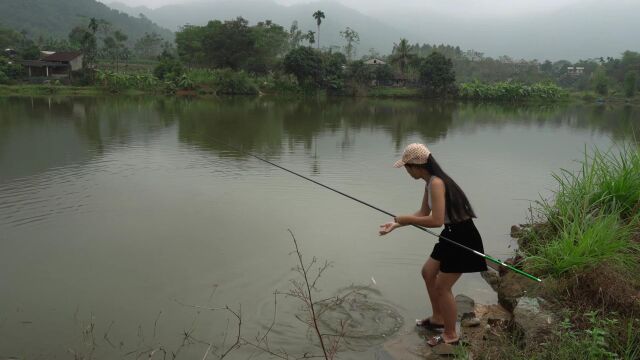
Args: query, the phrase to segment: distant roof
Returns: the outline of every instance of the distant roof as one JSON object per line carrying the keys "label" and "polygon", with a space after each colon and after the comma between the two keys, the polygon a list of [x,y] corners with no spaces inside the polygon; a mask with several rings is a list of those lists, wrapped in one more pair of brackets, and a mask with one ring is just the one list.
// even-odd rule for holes
{"label": "distant roof", "polygon": [[370,65],[382,65],[386,64],[385,62],[379,59],[375,58],[365,61],[365,64]]}
{"label": "distant roof", "polygon": [[62,64],[58,62],[50,62],[38,60],[22,60],[24,61],[19,61],[19,63],[25,66],[38,67],[46,67],[44,66],[53,67],[67,67],[70,65],[66,64]]}
{"label": "distant roof", "polygon": [[78,57],[82,55],[82,53],[80,52],[55,52],[54,54],[47,56],[42,60],[47,61],[62,61],[64,62],[71,61]]}

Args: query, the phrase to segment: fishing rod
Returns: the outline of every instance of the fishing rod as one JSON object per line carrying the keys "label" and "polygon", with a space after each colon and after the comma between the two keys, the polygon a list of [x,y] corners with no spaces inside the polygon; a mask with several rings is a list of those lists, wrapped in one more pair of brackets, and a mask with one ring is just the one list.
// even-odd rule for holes
{"label": "fishing rod", "polygon": [[[262,161],[278,168],[334,192],[387,215],[395,219],[396,215],[343,192],[321,183],[306,176],[300,174],[275,163],[256,155],[212,138],[210,139],[214,141],[238,152],[242,154],[247,155]],[[470,248],[438,234],[422,226],[413,224],[411,226],[426,232],[462,249],[469,251],[479,256],[496,264],[504,267],[518,274],[538,282],[542,282],[542,280],[534,276],[512,266],[500,260]]]}

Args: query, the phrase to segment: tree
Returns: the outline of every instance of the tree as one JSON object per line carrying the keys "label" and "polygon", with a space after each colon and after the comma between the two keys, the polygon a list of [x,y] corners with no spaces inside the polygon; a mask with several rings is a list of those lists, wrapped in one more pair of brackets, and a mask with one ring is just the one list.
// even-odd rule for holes
{"label": "tree", "polygon": [[290,47],[293,48],[300,46],[301,43],[305,37],[304,33],[299,28],[298,23],[297,21],[293,21],[289,31],[289,39]]}
{"label": "tree", "polygon": [[299,47],[291,50],[285,57],[283,61],[285,72],[294,75],[300,85],[311,84],[317,85],[321,83],[322,77],[323,60],[318,51],[308,47]]}
{"label": "tree", "polygon": [[637,88],[638,77],[638,73],[635,71],[628,71],[625,76],[623,84],[625,95],[626,96],[630,98],[634,96]]}
{"label": "tree", "polygon": [[264,74],[276,67],[276,63],[286,54],[289,48],[289,36],[283,27],[268,20],[264,22],[259,22],[257,25],[250,28],[250,33],[254,44],[252,53],[247,62],[246,70],[255,73]]}
{"label": "tree", "polygon": [[340,35],[346,40],[345,50],[348,60],[351,61],[355,54],[355,48],[354,44],[358,44],[360,40],[359,35],[357,32],[349,27],[348,26],[345,30],[340,32]]}
{"label": "tree", "polygon": [[399,43],[394,45],[391,57],[391,64],[399,64],[400,72],[405,75],[408,65],[416,59],[416,55],[412,52],[409,44],[407,39],[402,38]]}
{"label": "tree", "polygon": [[326,53],[322,54],[323,63],[322,76],[322,85],[327,88],[333,90],[338,90],[342,88],[344,84],[344,73],[343,69],[347,61],[345,55],[339,52],[335,52],[331,53]]}
{"label": "tree", "polygon": [[144,33],[146,34],[135,42],[134,46],[134,50],[137,56],[141,58],[150,59],[159,56],[161,51],[161,47],[163,40],[158,34],[154,32],[155,33]]}
{"label": "tree", "polygon": [[594,89],[599,95],[606,96],[608,93],[608,79],[605,70],[603,66],[599,66],[594,72],[592,78],[592,82]]}
{"label": "tree", "polygon": [[206,26],[200,26],[186,25],[176,32],[175,41],[179,58],[189,66],[196,65],[205,65],[207,57],[207,52],[204,46],[204,38],[207,31],[213,23],[210,23]]}
{"label": "tree", "polygon": [[129,54],[129,50],[124,42],[129,38],[119,30],[118,30],[113,33],[113,36],[108,36],[105,38],[103,40],[104,47],[103,48],[106,56],[112,59],[112,64],[115,64],[116,72],[119,70],[119,65],[121,60],[126,60]]}
{"label": "tree", "polygon": [[437,52],[433,52],[424,60],[420,66],[420,83],[426,94],[430,96],[444,96],[452,94],[455,92],[455,74],[452,61],[441,54]]}
{"label": "tree", "polygon": [[306,39],[308,42],[311,47],[315,42],[315,32],[309,30],[306,35]]}
{"label": "tree", "polygon": [[75,26],[68,35],[70,45],[75,48],[80,50],[83,54],[83,68],[87,69],[92,68],[95,64],[97,56],[98,48],[96,37],[93,32],[82,26]]}
{"label": "tree", "polygon": [[322,19],[325,19],[325,13],[320,10],[318,10],[312,14],[313,18],[316,20],[317,26],[317,32],[318,38],[317,42],[318,50],[320,47],[320,26],[322,22]]}
{"label": "tree", "polygon": [[216,21],[209,22],[205,31],[203,42],[203,46],[208,63],[212,66],[218,68],[230,68],[236,70],[243,68],[246,64],[248,59],[254,55],[255,44],[255,40],[248,25],[248,21],[241,17],[223,23]]}

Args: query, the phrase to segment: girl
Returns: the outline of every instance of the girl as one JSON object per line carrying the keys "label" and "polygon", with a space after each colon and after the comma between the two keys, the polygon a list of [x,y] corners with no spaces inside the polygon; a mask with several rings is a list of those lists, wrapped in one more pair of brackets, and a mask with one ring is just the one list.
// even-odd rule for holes
{"label": "girl", "polygon": [[[444,225],[441,236],[471,248],[480,252],[484,252],[481,238],[472,220],[476,216],[466,196],[459,186],[442,170],[426,146],[422,144],[410,144],[404,151],[402,158],[395,163],[394,167],[404,167],[411,177],[427,182],[420,210],[412,215],[397,216],[393,221],[380,226],[379,235],[385,235],[397,228],[408,225],[417,225],[430,228],[437,228]],[[422,267],[422,276],[425,282],[433,312],[431,316],[416,322],[417,326],[435,330],[445,329],[442,334],[428,339],[428,344],[434,346],[440,343],[456,344],[460,341],[456,331],[457,312],[455,300],[451,288],[463,273],[486,271],[487,267],[483,258],[440,239],[435,245],[430,257]]]}

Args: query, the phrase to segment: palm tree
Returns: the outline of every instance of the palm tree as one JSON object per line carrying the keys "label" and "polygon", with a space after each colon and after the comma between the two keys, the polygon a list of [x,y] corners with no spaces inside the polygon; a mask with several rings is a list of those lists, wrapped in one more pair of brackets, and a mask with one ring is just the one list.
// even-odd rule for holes
{"label": "palm tree", "polygon": [[408,64],[413,60],[414,60],[415,56],[407,39],[402,38],[399,44],[394,43],[394,47],[392,53],[391,62],[395,64],[396,63],[399,65],[401,73],[405,76],[405,71]]}
{"label": "palm tree", "polygon": [[318,10],[312,15],[314,19],[316,19],[318,31],[318,38],[317,45],[319,50],[320,44],[320,26],[322,22],[322,19],[326,18],[325,17],[325,13],[320,10]]}

